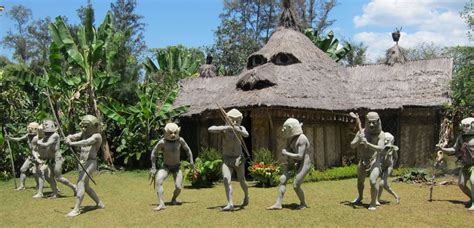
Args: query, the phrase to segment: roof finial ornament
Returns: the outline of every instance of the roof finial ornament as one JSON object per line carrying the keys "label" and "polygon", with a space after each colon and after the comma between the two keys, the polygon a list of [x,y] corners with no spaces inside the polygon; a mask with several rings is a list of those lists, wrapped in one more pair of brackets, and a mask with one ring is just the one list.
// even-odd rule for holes
{"label": "roof finial ornament", "polygon": [[405,52],[403,50],[398,44],[399,39],[400,39],[402,27],[398,29],[397,27],[395,32],[392,32],[392,38],[395,43],[396,41],[396,44],[392,47],[386,51],[386,55],[385,64],[392,66],[396,63],[400,63],[402,64],[406,62],[407,60],[403,52]]}
{"label": "roof finial ornament", "polygon": [[212,53],[208,53],[206,59],[206,64],[201,65],[199,69],[200,77],[210,78],[212,77],[216,77],[217,75],[216,71],[216,67],[212,64],[213,58],[211,54]]}
{"label": "roof finial ornament", "polygon": [[290,28],[300,32],[302,31],[301,27],[298,21],[297,15],[291,4],[291,0],[283,0],[282,2],[283,10],[280,17],[279,26],[282,26],[286,28]]}
{"label": "roof finial ornament", "polygon": [[401,29],[395,28],[396,31],[394,32],[392,32],[392,38],[395,43],[396,41],[397,46],[398,44],[398,42],[400,38],[401,34],[402,27],[399,28]]}

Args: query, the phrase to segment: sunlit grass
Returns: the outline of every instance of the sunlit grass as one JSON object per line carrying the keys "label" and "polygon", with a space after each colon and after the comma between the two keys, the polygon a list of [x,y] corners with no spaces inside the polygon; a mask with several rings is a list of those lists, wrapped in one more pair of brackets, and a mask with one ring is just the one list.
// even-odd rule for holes
{"label": "sunlit grass", "polygon": [[[299,202],[290,183],[287,187],[287,193],[283,203],[291,207],[278,211],[268,211],[264,208],[274,204],[277,188],[250,188],[250,205],[244,209],[231,212],[220,212],[220,207],[226,203],[222,182],[212,188],[198,189],[185,188],[179,198],[184,203],[179,206],[168,206],[166,210],[159,212],[151,211],[156,205],[157,197],[153,187],[148,185],[147,171],[121,172],[114,174],[106,173],[94,176],[99,185],[93,187],[106,205],[106,209],[90,210],[72,219],[63,216],[73,208],[75,198],[67,187],[60,185],[65,197],[57,199],[44,199],[36,200],[31,197],[35,194],[33,178],[27,178],[27,190],[19,192],[13,190],[13,182],[0,182],[0,227],[75,226],[99,227],[126,226],[199,226],[203,227],[230,226],[260,227],[273,226],[309,226],[313,227],[328,226],[389,226],[414,227],[418,226],[445,227],[471,227],[474,223],[474,214],[467,211],[463,204],[466,199],[456,185],[436,186],[433,193],[434,202],[428,202],[429,194],[429,187],[424,185],[415,185],[400,183],[392,183],[393,189],[402,197],[401,204],[396,205],[389,194],[384,194],[384,199],[390,202],[380,207],[375,211],[367,211],[367,205],[353,207],[347,203],[356,196],[356,180],[327,181],[312,183],[304,183],[303,186],[310,208],[302,210],[292,210],[291,205]],[[243,194],[238,183],[233,181],[235,205],[241,204]],[[165,183],[166,200],[169,201],[173,190],[172,176]],[[366,181],[364,204],[369,202],[369,185]],[[87,195],[82,206],[92,206],[93,202]],[[74,171],[65,176],[75,181],[77,177]]]}

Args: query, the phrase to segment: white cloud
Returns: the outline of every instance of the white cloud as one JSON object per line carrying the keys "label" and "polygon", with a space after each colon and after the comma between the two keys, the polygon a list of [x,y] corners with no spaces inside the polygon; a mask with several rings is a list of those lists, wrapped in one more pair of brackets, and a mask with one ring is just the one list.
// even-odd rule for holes
{"label": "white cloud", "polygon": [[385,50],[389,48],[394,44],[391,38],[391,32],[394,28],[402,26],[407,30],[415,32],[407,33],[403,32],[399,44],[406,48],[413,47],[423,42],[432,43],[439,46],[467,45],[469,42],[466,35],[467,31],[467,26],[459,14],[466,2],[463,0],[442,1],[438,0],[373,0],[364,6],[362,15],[354,17],[353,21],[356,27],[360,29],[371,26],[386,28],[389,32],[378,33],[374,32],[362,32],[355,35],[354,40],[365,43],[369,47],[367,52],[369,59],[374,60],[384,55]]}

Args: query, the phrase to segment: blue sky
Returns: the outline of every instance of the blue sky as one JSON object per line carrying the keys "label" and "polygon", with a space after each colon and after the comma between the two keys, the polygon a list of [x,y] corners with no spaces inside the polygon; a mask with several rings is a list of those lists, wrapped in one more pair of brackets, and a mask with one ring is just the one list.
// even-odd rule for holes
{"label": "blue sky", "polygon": [[[466,37],[467,27],[459,16],[459,13],[468,0],[339,0],[339,5],[335,7],[330,16],[337,21],[330,29],[336,32],[336,37],[364,43],[369,47],[368,54],[370,59],[374,60],[383,55],[383,51],[394,45],[389,34],[397,27],[403,26],[400,45],[410,48],[422,42],[433,43],[440,46],[473,45]],[[136,9],[137,14],[142,15],[146,24],[145,40],[149,48],[165,47],[169,45],[182,44],[189,47],[199,47],[212,44],[214,40],[214,31],[220,23],[219,16],[223,6],[223,1],[219,0],[140,0]],[[7,12],[13,5],[22,4],[32,10],[34,20],[48,16],[53,18],[59,15],[64,15],[68,17],[71,23],[78,23],[76,9],[86,4],[87,0],[0,0],[0,5],[4,5]],[[96,24],[100,23],[113,0],[96,0],[91,1],[95,10]],[[0,36],[3,37],[13,24],[3,11],[0,15]],[[11,51],[0,47],[0,55],[11,57]]]}

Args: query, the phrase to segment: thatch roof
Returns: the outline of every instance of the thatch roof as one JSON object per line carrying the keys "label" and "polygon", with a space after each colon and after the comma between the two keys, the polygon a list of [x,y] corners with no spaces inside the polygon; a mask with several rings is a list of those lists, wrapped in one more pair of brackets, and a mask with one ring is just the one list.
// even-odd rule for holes
{"label": "thatch roof", "polygon": [[249,56],[246,68],[237,76],[186,79],[180,82],[180,91],[174,106],[191,105],[187,115],[199,114],[207,110],[216,110],[218,104],[225,108],[274,107],[302,108],[307,109],[333,111],[344,111],[362,108],[375,109],[396,109],[405,106],[441,106],[449,101],[447,94],[453,65],[451,59],[441,59],[414,61],[403,63],[395,63],[391,65],[381,64],[347,67],[337,64],[318,48],[302,33],[285,27],[279,27],[274,32],[267,43],[263,48]]}
{"label": "thatch roof", "polygon": [[379,64],[348,67],[350,74],[351,87],[350,91],[355,107],[359,108],[380,109],[396,109],[405,106],[423,106],[427,107],[434,106],[441,106],[446,103],[450,102],[448,95],[449,87],[449,83],[452,77],[453,61],[449,58],[439,58],[439,59],[408,61],[403,64],[397,63],[392,66],[384,64]]}
{"label": "thatch roof", "polygon": [[[217,108],[216,102],[225,108],[236,107],[246,107],[259,106],[304,108],[328,110],[347,110],[353,107],[346,99],[345,93],[348,89],[348,71],[342,66],[333,61],[310,41],[304,34],[288,28],[279,27],[273,34],[267,44],[260,50],[250,56],[249,61],[256,57],[264,60],[261,64],[255,66],[251,64],[238,76],[230,76],[207,79],[203,78],[187,79],[181,82],[181,88],[175,105],[191,105],[188,115],[200,113],[207,109],[212,110]],[[245,87],[245,83],[252,83],[251,78],[256,78],[253,82],[260,81],[267,81],[267,86]],[[284,55],[290,58],[295,58],[293,64],[284,65],[277,59]],[[240,86],[237,88],[238,81]]]}

